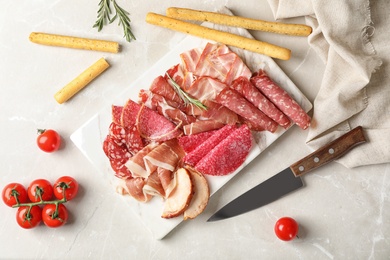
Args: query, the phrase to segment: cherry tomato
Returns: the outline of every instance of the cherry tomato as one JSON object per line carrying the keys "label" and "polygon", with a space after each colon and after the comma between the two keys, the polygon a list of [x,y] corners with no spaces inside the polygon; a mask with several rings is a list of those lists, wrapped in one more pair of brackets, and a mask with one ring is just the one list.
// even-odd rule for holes
{"label": "cherry tomato", "polygon": [[42,179],[37,179],[30,183],[30,184],[27,190],[28,198],[29,196],[30,201],[34,202],[38,202],[42,200],[47,201],[52,199],[53,195],[53,188],[51,184],[48,180]]}
{"label": "cherry tomato", "polygon": [[55,197],[60,200],[63,199],[65,193],[65,197],[67,201],[68,201],[72,199],[77,195],[78,189],[79,186],[77,181],[73,178],[69,176],[63,176],[56,180],[53,186],[54,192]]}
{"label": "cherry tomato", "polygon": [[11,207],[17,204],[17,202],[22,203],[24,203],[28,201],[27,191],[23,185],[18,183],[11,183],[7,185],[3,188],[2,194],[2,198],[5,204]]}
{"label": "cherry tomato", "polygon": [[289,241],[293,239],[297,236],[299,227],[297,222],[292,218],[288,217],[281,217],[276,223],[274,229],[275,233],[279,239],[283,240],[284,241]]}
{"label": "cherry tomato", "polygon": [[32,205],[31,210],[29,206],[22,206],[18,208],[16,216],[17,223],[23,228],[28,229],[36,227],[41,221],[42,219],[42,215],[41,208],[38,206],[33,206]]}
{"label": "cherry tomato", "polygon": [[38,130],[37,144],[38,146],[42,151],[50,153],[55,151],[59,149],[61,142],[61,138],[59,134],[54,130],[50,129],[46,130]]}
{"label": "cherry tomato", "polygon": [[58,204],[58,208],[56,211],[56,205],[54,204],[48,204],[46,205],[45,205],[42,211],[42,219],[45,225],[52,228],[59,227],[63,225],[67,222],[68,218],[68,212],[64,204]]}

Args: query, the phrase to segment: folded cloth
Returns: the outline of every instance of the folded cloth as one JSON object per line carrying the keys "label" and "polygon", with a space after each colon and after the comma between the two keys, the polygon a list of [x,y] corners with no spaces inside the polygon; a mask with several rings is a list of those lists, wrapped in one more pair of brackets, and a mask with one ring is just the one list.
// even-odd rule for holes
{"label": "folded cloth", "polygon": [[308,38],[309,44],[325,63],[325,70],[319,91],[314,101],[313,116],[312,124],[308,133],[307,142],[311,148],[317,148],[359,125],[365,129],[365,135],[368,142],[361,145],[338,160],[343,165],[350,168],[363,165],[390,163],[390,35],[388,31],[390,8],[387,0],[378,0],[374,1],[364,0],[345,1],[333,0],[324,1],[318,0],[268,0],[274,15],[275,19],[279,19],[304,16],[306,23],[313,28],[313,32]]}

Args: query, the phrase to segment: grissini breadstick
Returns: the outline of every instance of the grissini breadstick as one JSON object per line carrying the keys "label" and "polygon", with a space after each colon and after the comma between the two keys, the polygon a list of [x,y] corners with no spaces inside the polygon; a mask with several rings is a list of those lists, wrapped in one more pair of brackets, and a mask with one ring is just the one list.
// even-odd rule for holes
{"label": "grissini breadstick", "polygon": [[118,53],[119,51],[119,45],[117,42],[102,40],[90,39],[77,37],[60,35],[52,34],[37,32],[32,32],[29,37],[30,41],[39,44],[62,47],[74,48],[79,49],[101,51],[105,52]]}
{"label": "grissini breadstick", "polygon": [[107,69],[109,66],[108,62],[103,58],[101,58],[78,76],[55,94],[54,97],[59,104],[61,104],[67,101],[82,89],[86,86],[94,79]]}
{"label": "grissini breadstick", "polygon": [[309,26],[301,24],[289,24],[276,22],[272,22],[241,17],[228,15],[219,13],[195,10],[191,9],[171,7],[166,10],[166,15],[169,17],[182,20],[205,21],[223,25],[238,27],[254,30],[257,30],[275,33],[297,36],[307,36],[311,34],[312,28]]}
{"label": "grissini breadstick", "polygon": [[291,52],[289,49],[278,46],[268,43],[259,41],[234,34],[221,31],[194,24],[171,18],[161,15],[153,13],[148,13],[146,17],[146,22],[166,28],[199,37],[211,40],[225,44],[237,47],[254,52],[267,55],[271,57],[280,59],[284,60],[288,60],[291,56]]}

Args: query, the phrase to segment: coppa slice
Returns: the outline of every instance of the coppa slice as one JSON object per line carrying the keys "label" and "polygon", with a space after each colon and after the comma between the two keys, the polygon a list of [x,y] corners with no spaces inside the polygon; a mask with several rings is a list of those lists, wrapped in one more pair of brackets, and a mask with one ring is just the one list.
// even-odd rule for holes
{"label": "coppa slice", "polygon": [[250,130],[248,126],[244,124],[233,132],[213,149],[195,165],[195,169],[204,174],[215,175],[226,175],[233,172],[240,166],[243,164],[246,158],[249,153],[252,146],[252,135]]}
{"label": "coppa slice", "polygon": [[233,132],[234,131],[236,127],[231,125],[227,125],[222,128],[218,130],[210,137],[204,142],[201,144],[194,150],[186,155],[183,159],[184,162],[191,166],[195,166],[199,161],[224,139],[229,136],[229,134]]}
{"label": "coppa slice", "polygon": [[164,208],[162,214],[162,218],[171,218],[176,217],[182,214],[188,207],[191,200],[193,196],[193,187],[191,179],[188,171],[183,168],[179,168],[176,173],[176,177],[177,183],[175,188],[170,195],[166,200],[164,204]]}

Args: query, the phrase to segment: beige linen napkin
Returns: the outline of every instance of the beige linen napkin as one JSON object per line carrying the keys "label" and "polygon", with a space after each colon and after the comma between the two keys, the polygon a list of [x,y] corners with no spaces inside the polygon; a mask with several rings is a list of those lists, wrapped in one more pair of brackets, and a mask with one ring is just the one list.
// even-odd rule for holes
{"label": "beige linen napkin", "polygon": [[268,0],[276,19],[304,16],[307,24],[313,27],[313,32],[308,38],[309,44],[323,60],[326,66],[319,92],[314,101],[313,121],[307,137],[308,145],[313,148],[317,148],[359,125],[364,127],[368,142],[353,150],[337,161],[348,167],[385,163],[390,163],[390,38],[389,30],[390,20],[390,6],[387,0],[370,1],[366,0],[343,1],[335,0],[322,1],[318,0]]}

